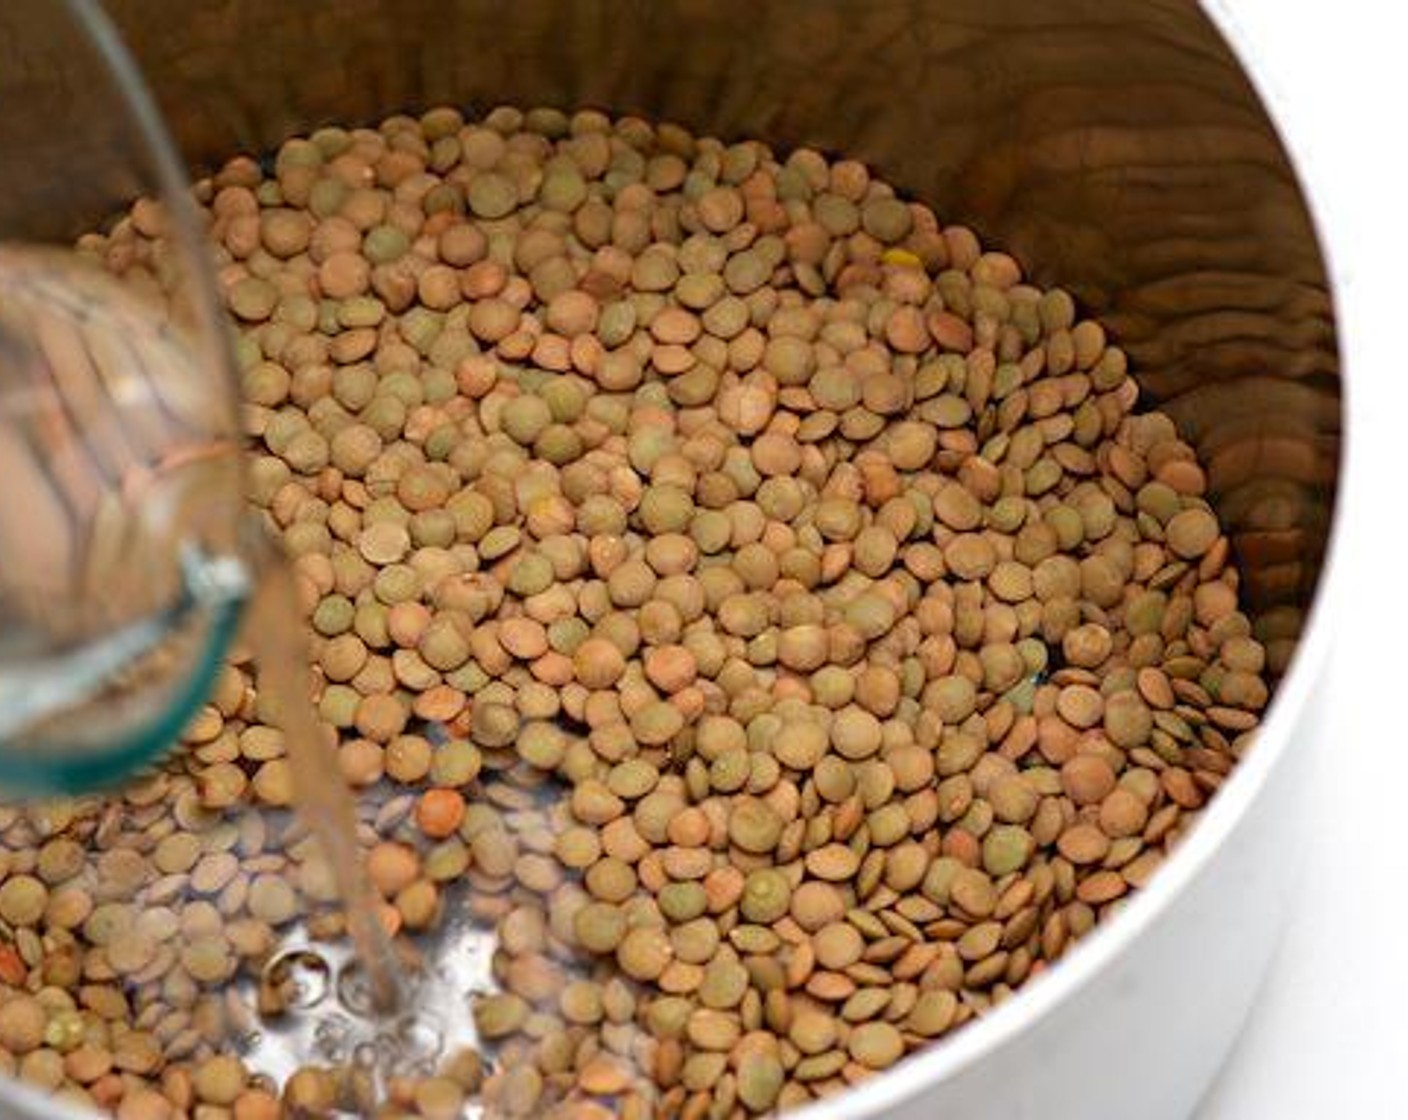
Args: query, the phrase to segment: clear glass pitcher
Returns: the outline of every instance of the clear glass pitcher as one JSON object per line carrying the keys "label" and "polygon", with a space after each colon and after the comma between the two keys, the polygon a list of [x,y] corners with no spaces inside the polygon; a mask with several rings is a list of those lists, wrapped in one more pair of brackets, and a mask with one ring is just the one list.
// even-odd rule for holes
{"label": "clear glass pitcher", "polygon": [[[22,91],[0,107],[0,160],[10,169],[0,207],[0,793],[67,793],[115,781],[161,754],[202,702],[234,632],[246,592],[238,419],[231,354],[177,155],[135,67],[99,8],[89,0],[15,0],[0,7],[0,67],[26,76]],[[96,213],[118,215],[142,198],[127,220],[164,232],[163,251],[123,254],[121,239],[84,239]],[[60,107],[58,116],[33,111],[37,104]]]}

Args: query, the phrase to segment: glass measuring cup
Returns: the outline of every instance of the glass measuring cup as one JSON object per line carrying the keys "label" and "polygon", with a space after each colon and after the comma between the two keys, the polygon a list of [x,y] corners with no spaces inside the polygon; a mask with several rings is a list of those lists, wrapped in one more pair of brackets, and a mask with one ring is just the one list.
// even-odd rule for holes
{"label": "glass measuring cup", "polygon": [[[0,113],[0,158],[17,170],[0,194],[0,633],[0,790],[12,794],[70,793],[119,780],[161,754],[203,700],[233,635],[248,588],[238,426],[230,351],[176,153],[137,71],[102,12],[92,0],[18,0],[0,9],[0,65],[26,79]],[[125,221],[163,233],[162,250],[122,253],[146,239],[83,240],[95,214],[118,214],[135,199],[144,199]]]}

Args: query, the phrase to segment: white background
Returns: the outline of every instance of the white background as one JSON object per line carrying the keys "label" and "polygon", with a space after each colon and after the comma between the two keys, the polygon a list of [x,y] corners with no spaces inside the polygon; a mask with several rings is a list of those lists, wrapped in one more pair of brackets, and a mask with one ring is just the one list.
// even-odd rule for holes
{"label": "white background", "polygon": [[1307,179],[1338,287],[1338,313],[1348,375],[1348,471],[1329,606],[1335,634],[1332,670],[1321,699],[1330,712],[1329,732],[1317,746],[1315,791],[1305,825],[1312,853],[1284,943],[1252,1022],[1196,1120],[1394,1120],[1408,1115],[1408,795],[1408,743],[1402,733],[1408,701],[1408,530],[1408,331],[1408,159],[1408,36],[1398,0],[1215,0]]}

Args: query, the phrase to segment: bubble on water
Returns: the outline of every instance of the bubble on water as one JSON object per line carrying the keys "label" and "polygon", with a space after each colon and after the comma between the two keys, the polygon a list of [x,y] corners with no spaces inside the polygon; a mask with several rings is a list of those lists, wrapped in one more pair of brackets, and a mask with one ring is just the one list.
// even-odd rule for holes
{"label": "bubble on water", "polygon": [[404,1059],[414,1063],[431,1062],[440,1055],[444,1037],[443,1027],[436,1016],[428,1012],[404,1017],[396,1024],[396,1035]]}
{"label": "bubble on water", "polygon": [[391,1033],[381,1033],[374,1039],[375,1055],[375,1061],[378,1068],[385,1069],[395,1068],[401,1061],[402,1057],[399,1041]]}
{"label": "bubble on water", "polygon": [[315,1028],[314,1039],[316,1049],[320,1056],[333,1063],[342,1063],[347,1059],[352,1039],[352,1023],[340,1016],[334,1015],[320,1021]]}
{"label": "bubble on water", "polygon": [[339,971],[336,983],[336,991],[339,1002],[350,1012],[369,1019],[376,1013],[373,987],[368,974],[356,960],[350,960]]}
{"label": "bubble on water", "polygon": [[[346,961],[337,971],[335,982],[335,992],[337,1000],[344,1009],[360,1017],[372,1020],[381,1020],[383,1011],[377,1006],[376,995],[371,976],[356,957]],[[414,1005],[419,991],[419,977],[412,962],[402,962],[407,968],[400,978],[399,1002],[403,1006]]]}
{"label": "bubble on water", "polygon": [[307,948],[289,950],[272,957],[261,974],[261,984],[273,991],[285,1010],[306,1010],[322,1002],[329,994],[331,970],[326,960],[316,952]]}

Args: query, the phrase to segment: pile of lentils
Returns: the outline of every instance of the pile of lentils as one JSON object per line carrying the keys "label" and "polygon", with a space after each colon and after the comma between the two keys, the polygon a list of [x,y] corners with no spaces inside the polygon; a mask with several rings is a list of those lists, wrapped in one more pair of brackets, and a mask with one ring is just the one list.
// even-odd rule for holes
{"label": "pile of lentils", "polygon": [[[129,1119],[320,1116],[337,1109],[450,1120],[472,1105],[493,1116],[734,1118],[792,1108],[874,1076],[1012,997],[1145,883],[1249,745],[1269,687],[1200,465],[1166,414],[1140,411],[1124,355],[1063,291],[1025,284],[1019,264],[846,159],[697,137],[677,126],[589,111],[495,109],[478,121],[444,108],[287,141],[270,161],[237,157],[196,188],[239,335],[251,497],[292,556],[308,616],[317,702],[364,808],[361,836],[388,930],[423,939],[461,910],[496,929],[495,991],[472,1001],[483,1050],[451,1053],[431,1075],[394,1077],[374,1105],[344,1069],[309,1065],[282,1084],[245,1064],[229,1041],[243,1017],[235,979],[256,974],[294,922],[332,939],[344,933],[324,867],[288,819],[290,768],[247,659],[234,656],[177,758],[119,798],[0,810],[0,1069]],[[135,283],[152,282],[168,253],[161,207],[147,202],[80,246]]]}

